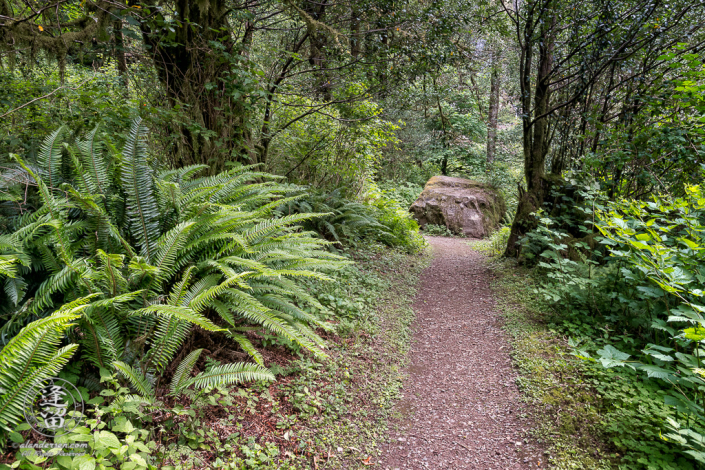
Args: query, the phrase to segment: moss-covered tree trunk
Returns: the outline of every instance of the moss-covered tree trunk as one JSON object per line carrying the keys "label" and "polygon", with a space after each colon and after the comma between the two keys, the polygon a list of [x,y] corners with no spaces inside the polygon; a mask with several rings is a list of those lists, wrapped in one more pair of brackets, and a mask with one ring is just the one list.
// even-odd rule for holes
{"label": "moss-covered tree trunk", "polygon": [[494,49],[491,53],[491,67],[490,90],[488,113],[488,121],[487,126],[488,130],[486,146],[486,160],[488,164],[492,164],[494,160],[495,154],[497,136],[499,105],[500,82],[499,59],[499,52]]}
{"label": "moss-covered tree trunk", "polygon": [[[180,166],[199,164],[209,165],[213,174],[223,169],[225,161],[224,155],[229,155],[240,143],[235,141],[244,134],[239,131],[242,121],[235,111],[239,109],[227,92],[225,78],[231,64],[228,58],[233,53],[235,42],[230,35],[227,18],[228,7],[225,0],[208,0],[196,2],[179,0],[174,3],[174,21],[157,12],[156,1],[152,6],[155,14],[141,22],[143,40],[156,68],[158,76],[172,106],[183,105],[192,121],[180,127],[182,138],[173,164]],[[217,49],[213,43],[221,45]]]}
{"label": "moss-covered tree trunk", "polygon": [[[539,23],[539,31],[534,30],[533,8],[526,23],[523,46],[520,58],[520,66],[522,101],[522,123],[526,189],[519,187],[519,200],[505,254],[509,256],[516,256],[519,251],[518,241],[536,226],[536,222],[531,214],[541,209],[556,175],[546,175],[546,159],[549,147],[549,121],[547,113],[549,109],[551,92],[549,80],[552,73],[553,61],[553,52],[555,43],[552,31],[553,21],[549,18],[544,18]],[[534,48],[538,48],[538,59],[535,82],[533,88],[530,77],[534,71],[532,63]]]}
{"label": "moss-covered tree trunk", "polygon": [[113,22],[113,36],[115,52],[115,60],[116,58],[118,72],[125,89],[126,91],[129,84],[127,63],[126,58],[123,31],[122,32],[123,23],[122,18]]}

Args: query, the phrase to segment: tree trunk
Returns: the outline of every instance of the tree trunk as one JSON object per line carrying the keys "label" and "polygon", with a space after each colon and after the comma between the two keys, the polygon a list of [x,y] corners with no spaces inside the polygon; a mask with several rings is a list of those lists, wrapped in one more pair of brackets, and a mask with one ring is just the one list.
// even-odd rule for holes
{"label": "tree trunk", "polygon": [[490,91],[488,115],[488,131],[486,147],[486,156],[488,167],[493,163],[495,154],[497,135],[499,107],[500,77],[500,73],[498,63],[498,52],[493,50],[491,62],[491,72]]}
{"label": "tree trunk", "polygon": [[[541,209],[552,184],[555,180],[555,175],[546,176],[546,158],[549,147],[549,134],[548,130],[549,120],[546,114],[550,104],[550,81],[553,63],[553,51],[555,43],[551,30],[555,19],[545,18],[541,23],[539,35],[535,37],[533,27],[533,9],[527,21],[524,33],[524,44],[521,52],[520,65],[522,100],[522,121],[526,190],[520,190],[517,211],[512,226],[505,254],[509,256],[517,256],[519,252],[518,242],[527,233],[535,228],[536,222],[532,214]],[[531,80],[533,49],[538,43],[539,61],[536,72],[535,90],[531,91]]]}
{"label": "tree trunk", "polygon": [[129,83],[127,72],[128,72],[125,52],[122,28],[122,20],[116,20],[113,24],[113,30],[115,49],[115,57],[116,59],[118,72],[122,80],[125,90],[127,90]]}
{"label": "tree trunk", "polygon": [[292,43],[289,49],[289,56],[282,66],[277,77],[267,91],[264,113],[260,133],[260,141],[257,145],[257,161],[254,163],[266,163],[270,144],[273,136],[270,126],[273,116],[272,106],[274,102],[276,94],[281,83],[285,78],[291,67],[293,66],[295,54],[299,54],[298,53],[310,36],[307,31],[299,40]]}
{"label": "tree trunk", "polygon": [[182,25],[176,28],[175,37],[169,37],[170,30],[161,26],[166,20],[160,13],[141,23],[143,40],[147,47],[171,105],[185,105],[192,122],[181,127],[182,138],[174,163],[178,166],[197,164],[209,164],[211,173],[216,173],[223,168],[225,161],[222,155],[228,155],[236,145],[235,138],[238,121],[232,100],[225,92],[226,74],[231,67],[226,55],[212,49],[211,42],[219,42],[227,55],[233,51],[234,41],[221,32],[227,30],[227,2],[223,0],[208,0],[197,2],[177,0],[174,15]]}
{"label": "tree trunk", "polygon": [[[321,72],[318,77],[314,92],[324,101],[330,101],[332,97],[332,85],[330,77],[326,69],[328,39],[327,35],[320,32],[310,32],[310,39],[309,43],[310,47],[309,64],[315,68],[318,68]],[[324,0],[321,2],[307,2],[304,10],[316,21],[324,22],[328,0]]]}
{"label": "tree trunk", "polygon": [[351,13],[350,30],[351,28],[350,48],[350,52],[352,57],[356,59],[359,57],[361,50],[360,23],[359,12],[353,7]]}

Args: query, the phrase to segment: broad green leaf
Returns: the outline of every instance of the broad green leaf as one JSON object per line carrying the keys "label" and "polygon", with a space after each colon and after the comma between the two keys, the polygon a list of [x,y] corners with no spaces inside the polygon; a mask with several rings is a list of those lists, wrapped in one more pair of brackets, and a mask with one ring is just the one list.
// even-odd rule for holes
{"label": "broad green leaf", "polygon": [[106,447],[117,449],[122,445],[116,435],[108,431],[100,431],[98,438],[99,442]]}

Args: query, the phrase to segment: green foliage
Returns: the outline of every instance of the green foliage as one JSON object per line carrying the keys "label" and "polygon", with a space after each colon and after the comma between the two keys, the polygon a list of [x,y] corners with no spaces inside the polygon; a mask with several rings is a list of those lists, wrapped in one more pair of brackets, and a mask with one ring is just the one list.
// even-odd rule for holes
{"label": "green foliage", "polygon": [[[306,281],[308,290],[325,306],[333,317],[341,320],[336,329],[341,336],[346,336],[362,322],[372,320],[375,314],[376,300],[380,293],[388,287],[387,283],[377,276],[363,271],[355,264],[344,268],[336,273],[335,282],[323,282],[315,280]],[[372,262],[366,257],[358,260],[362,262]],[[356,256],[369,255],[364,250]],[[391,268],[391,263],[384,266]]]}
{"label": "green foliage", "polygon": [[417,184],[410,182],[383,181],[377,183],[379,190],[387,197],[392,200],[397,202],[402,208],[411,206],[416,201],[423,190],[423,185]]}
{"label": "green foliage", "polygon": [[[163,374],[195,326],[221,336],[221,341],[240,347],[260,364],[231,364],[214,367],[190,378],[194,356],[188,356],[170,390],[174,393],[226,383],[273,379],[243,332],[257,330],[277,335],[318,356],[325,357],[324,342],[313,330],[333,328],[317,315],[324,307],[301,287],[299,278],[329,279],[322,273],[344,266],[343,258],[326,251],[327,242],[299,229],[297,224],[316,216],[307,212],[275,218],[274,209],[289,197],[291,190],[272,181],[272,177],[243,166],[211,177],[197,177],[205,167],[195,166],[172,171],[155,171],[149,163],[144,141],[147,133],[138,120],[132,126],[122,154],[112,154],[96,140],[95,130],[72,146],[60,143],[61,129],[47,138],[36,167],[15,156],[19,164],[8,171],[21,174],[35,182],[38,189],[27,196],[33,206],[22,207],[22,199],[16,200],[23,213],[6,219],[8,230],[5,263],[11,286],[26,286],[18,290],[4,289],[2,337],[11,339],[3,350],[3,383],[17,390],[59,371],[77,345],[56,350],[65,330],[56,328],[60,318],[76,322],[67,335],[80,346],[79,355],[91,364],[84,377],[96,376],[97,370],[115,368],[137,392],[150,399],[161,390]],[[4,423],[11,423],[18,413],[18,394],[2,395]],[[42,354],[30,354],[38,346]],[[77,311],[82,315],[59,313]]]}
{"label": "green foliage", "polygon": [[370,184],[368,190],[365,194],[364,199],[365,203],[373,208],[379,221],[387,227],[392,236],[390,245],[399,247],[413,253],[421,251],[425,246],[425,242],[418,232],[419,228],[417,223],[411,216],[407,207],[401,205],[398,201],[391,198],[374,184]]}
{"label": "green foliage", "polygon": [[7,432],[23,417],[25,397],[31,390],[49,378],[56,376],[72,357],[77,347],[76,343],[60,347],[65,331],[74,325],[73,321],[77,320],[86,306],[78,302],[65,306],[51,315],[33,322],[25,327],[0,350],[0,394],[0,428]]}
{"label": "green foliage", "polygon": [[489,238],[489,252],[491,256],[499,256],[503,254],[506,248],[508,239],[510,234],[510,227],[504,226],[499,229],[492,233],[492,234]]}
{"label": "green foliage", "polygon": [[456,236],[449,228],[443,225],[427,224],[423,228],[424,233],[428,235],[435,236],[440,236],[451,237]]}
{"label": "green foliage", "polygon": [[[58,71],[40,58],[37,70],[24,64],[21,69],[0,68],[0,115],[32,102],[2,119],[0,126],[0,157],[4,162],[9,153],[23,154],[32,159],[38,155],[41,140],[60,124],[68,124],[77,136],[93,128],[100,122],[104,129],[109,129],[112,133],[120,135],[128,128],[137,103],[128,106],[126,96],[119,92],[121,80],[115,67],[104,67],[97,73],[90,69],[72,65],[67,66],[69,72],[62,86]],[[48,100],[39,98],[51,92],[57,92]]]}
{"label": "green foliage", "polygon": [[657,59],[665,69],[663,74],[652,77],[653,89],[630,98],[631,102],[640,101],[631,105],[638,112],[611,128],[604,129],[600,151],[585,156],[586,169],[596,176],[610,195],[643,199],[654,193],[663,192],[685,197],[687,186],[700,183],[700,165],[705,154],[705,102],[702,97],[705,84],[705,66],[702,55],[692,52],[689,44],[684,40],[662,52]]}
{"label": "green foliage", "polygon": [[[570,248],[566,242],[570,237],[554,227],[554,219],[543,217],[537,231],[532,234],[534,246],[544,246],[538,266],[547,277],[539,289],[546,299],[559,305],[563,313],[554,320],[561,329],[580,339],[570,341],[575,355],[585,360],[600,363],[603,367],[625,369],[623,391],[645,395],[660,405],[650,408],[644,405],[629,416],[625,415],[614,422],[625,423],[609,430],[614,433],[631,434],[631,426],[642,428],[641,419],[648,419],[653,439],[662,432],[669,445],[630,438],[615,443],[632,455],[633,468],[647,468],[646,461],[655,468],[692,468],[701,456],[698,442],[705,429],[704,397],[705,385],[701,360],[705,352],[702,342],[705,337],[701,285],[704,266],[701,253],[705,200],[699,187],[689,186],[683,198],[654,197],[649,201],[619,201],[605,205],[595,202],[596,225],[603,237],[598,241],[609,249],[609,257],[604,257],[602,249],[594,250],[586,243]],[[648,459],[638,456],[652,454]],[[601,384],[606,391],[611,387]]]}
{"label": "green foliage", "polygon": [[386,192],[379,190],[373,183],[365,196],[363,202],[356,202],[345,199],[338,190],[325,194],[307,194],[278,208],[282,214],[291,214],[315,212],[322,215],[305,221],[303,226],[320,234],[326,239],[347,245],[356,246],[363,240],[381,243],[413,252],[419,251],[425,244],[418,232],[418,226],[406,209],[399,205],[397,201],[389,198]]}
{"label": "green foliage", "polygon": [[[89,400],[88,404],[93,404],[92,417],[75,414],[67,418],[67,424],[71,431],[57,433],[49,444],[39,448],[33,446],[31,440],[25,443],[21,433],[29,430],[29,424],[23,423],[17,426],[14,431],[16,454],[13,468],[26,470],[35,470],[41,468],[52,470],[71,470],[79,468],[110,468],[114,466],[129,470],[151,470],[157,468],[155,458],[157,447],[144,423],[151,420],[150,414],[154,409],[140,398],[130,395],[128,388],[120,387],[113,377],[105,376],[101,380],[108,383],[101,395]],[[105,404],[105,398],[109,398],[111,403]],[[82,420],[77,427],[74,420]]]}
{"label": "green foliage", "polygon": [[285,99],[277,109],[277,120],[273,125],[283,127],[296,120],[277,134],[272,153],[268,159],[268,166],[273,173],[286,175],[292,183],[310,186],[318,191],[327,192],[335,191],[345,198],[353,199],[366,190],[366,186],[374,177],[381,163],[383,148],[394,146],[398,141],[395,131],[399,128],[395,124],[381,119],[382,108],[366,95],[364,85],[359,83],[337,91],[338,99],[345,100],[347,96],[363,96],[368,99],[343,104],[327,110],[325,114],[313,114],[297,120],[301,107],[315,107],[315,101],[298,96],[291,101]]}

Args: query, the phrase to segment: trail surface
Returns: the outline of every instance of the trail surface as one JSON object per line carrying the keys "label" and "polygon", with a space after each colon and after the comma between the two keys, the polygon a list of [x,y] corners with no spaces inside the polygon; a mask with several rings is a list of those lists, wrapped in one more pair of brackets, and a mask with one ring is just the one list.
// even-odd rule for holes
{"label": "trail surface", "polygon": [[492,274],[483,255],[473,250],[464,239],[428,237],[433,251],[433,262],[423,274],[420,288],[414,306],[416,317],[408,380],[404,387],[404,397],[397,406],[402,418],[391,424],[390,444],[383,448],[381,469],[533,469],[545,467],[540,450],[523,439],[530,424],[523,416],[523,406],[516,383],[517,373],[513,370],[509,354],[510,348],[506,335],[500,328],[499,314],[495,309],[490,284]]}

